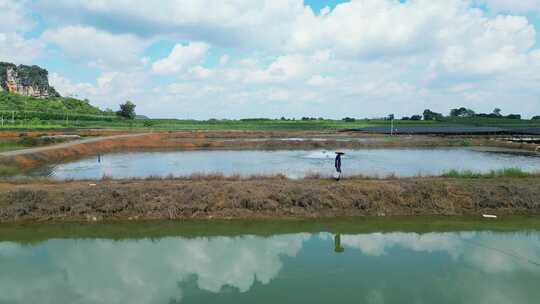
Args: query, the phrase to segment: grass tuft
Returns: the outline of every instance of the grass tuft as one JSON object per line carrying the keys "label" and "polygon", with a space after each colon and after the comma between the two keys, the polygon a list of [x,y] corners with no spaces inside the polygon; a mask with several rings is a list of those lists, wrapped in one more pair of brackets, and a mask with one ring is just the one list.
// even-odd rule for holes
{"label": "grass tuft", "polygon": [[532,173],[526,172],[518,168],[504,168],[506,169],[492,170],[487,173],[476,172],[469,170],[451,170],[446,172],[442,174],[443,177],[452,178],[463,178],[467,179],[480,178],[498,178],[502,177],[515,178],[522,178],[534,176],[539,175],[536,173]]}
{"label": "grass tuft", "polygon": [[16,166],[12,165],[8,165],[0,164],[0,176],[12,176],[17,175],[22,173],[22,170]]}

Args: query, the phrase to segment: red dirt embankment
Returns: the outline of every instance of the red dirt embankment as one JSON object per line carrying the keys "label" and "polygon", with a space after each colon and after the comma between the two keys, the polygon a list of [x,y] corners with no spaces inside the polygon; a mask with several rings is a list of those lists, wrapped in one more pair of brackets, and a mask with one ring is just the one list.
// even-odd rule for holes
{"label": "red dirt embankment", "polygon": [[20,150],[10,151],[0,153],[0,163],[5,164],[14,164],[23,169],[31,168],[49,162],[55,162],[81,156],[92,155],[96,150],[99,154],[101,149],[107,150],[107,144],[114,145],[123,141],[128,141],[137,142],[137,140],[131,140],[137,137],[146,136],[146,134],[122,134],[105,137],[101,137],[87,138],[70,142],[49,146],[37,147]]}
{"label": "red dirt embankment", "polygon": [[181,179],[163,179],[62,182],[38,181],[0,183],[0,222],[35,221],[52,220],[57,221],[147,219],[196,219],[296,218],[351,216],[430,215],[478,215],[486,213],[501,215],[517,214],[524,215],[540,215],[540,177],[522,178],[449,179],[445,178],[421,178],[374,180],[357,178],[336,182],[332,180],[318,179],[291,180],[279,177],[242,179],[238,178],[206,177],[193,178]]}

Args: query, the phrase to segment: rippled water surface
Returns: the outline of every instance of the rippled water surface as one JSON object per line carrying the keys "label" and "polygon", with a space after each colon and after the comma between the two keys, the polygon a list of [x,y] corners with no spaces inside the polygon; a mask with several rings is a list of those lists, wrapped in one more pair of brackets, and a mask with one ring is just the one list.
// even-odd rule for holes
{"label": "rippled water surface", "polygon": [[[37,240],[20,240],[0,241],[0,303],[515,303],[535,303],[540,297],[540,233],[536,231],[501,232],[469,230],[465,232],[344,232],[291,232],[243,233],[221,234],[208,223],[203,233],[197,234],[155,237],[117,238],[82,236],[78,237],[76,232],[66,237],[52,236]],[[32,237],[36,233],[26,233]]]}
{"label": "rippled water surface", "polygon": [[[50,176],[56,179],[95,179],[104,176],[123,178],[157,176],[185,176],[198,173],[207,174],[217,173],[225,175],[268,175],[283,174],[292,178],[300,178],[310,174],[331,175],[334,171],[334,152],[323,150],[306,151],[298,150],[286,151],[185,151],[163,152],[122,153],[102,155],[99,163],[97,156],[68,163],[51,166],[35,171],[31,175]],[[485,172],[495,169],[516,168],[531,172],[540,170],[540,157],[503,153],[491,153],[462,148],[452,149],[381,149],[345,150],[346,154],[343,159],[343,175],[365,175],[382,177],[393,174],[404,177],[420,175],[438,175],[452,169]]]}

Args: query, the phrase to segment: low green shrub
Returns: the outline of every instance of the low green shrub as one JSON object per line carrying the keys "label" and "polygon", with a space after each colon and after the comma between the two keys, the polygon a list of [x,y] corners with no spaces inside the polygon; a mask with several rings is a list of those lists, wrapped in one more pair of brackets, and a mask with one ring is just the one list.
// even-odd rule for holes
{"label": "low green shrub", "polygon": [[22,136],[19,141],[22,145],[27,147],[31,147],[39,145],[39,140],[33,137],[26,136]]}
{"label": "low green shrub", "polygon": [[16,166],[7,165],[3,164],[0,164],[0,176],[4,176],[2,177],[9,176],[13,176],[21,173],[21,170]]}
{"label": "low green shrub", "polygon": [[469,179],[474,178],[494,178],[505,177],[520,178],[534,176],[538,174],[526,172],[518,168],[506,168],[504,169],[492,170],[486,173],[477,172],[469,170],[450,170],[442,174],[443,177],[452,178],[465,178]]}

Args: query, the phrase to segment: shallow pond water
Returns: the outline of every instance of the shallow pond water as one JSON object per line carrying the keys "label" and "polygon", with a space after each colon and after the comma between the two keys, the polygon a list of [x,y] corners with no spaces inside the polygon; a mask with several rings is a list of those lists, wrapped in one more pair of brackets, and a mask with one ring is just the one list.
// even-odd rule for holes
{"label": "shallow pond water", "polygon": [[337,137],[339,138],[334,137],[330,138],[316,137],[294,137],[278,138],[264,137],[262,138],[250,138],[230,139],[226,139],[223,141],[257,142],[280,141],[288,142],[289,141],[298,141],[302,142],[306,141],[321,142],[335,141],[340,142],[376,142],[388,140],[392,140],[392,138],[386,137]]}
{"label": "shallow pond water", "polygon": [[[56,179],[98,179],[104,176],[119,178],[158,176],[186,176],[194,174],[222,174],[227,176],[237,174],[244,176],[255,175],[270,175],[283,174],[291,178],[301,178],[309,174],[332,175],[334,171],[334,152],[325,150],[304,151],[300,150],[264,151],[241,150],[229,151],[206,151],[141,152],[133,153],[119,153],[102,155],[99,162],[97,156],[67,163],[42,168],[30,174],[36,176],[49,176]],[[518,168],[530,172],[540,171],[540,158],[536,157],[506,153],[492,153],[463,148],[454,148],[450,149],[378,149],[346,150],[342,165],[344,176],[361,175],[382,177],[393,174],[403,177],[422,175],[439,175],[451,169],[484,172],[495,169]]]}
{"label": "shallow pond water", "polygon": [[[540,297],[540,232],[536,230],[506,231],[468,229],[456,231],[421,232],[375,231],[357,232],[353,229],[342,232],[318,229],[279,232],[275,230],[251,232],[222,233],[209,222],[199,227],[196,233],[183,233],[178,231],[189,230],[189,224],[170,227],[171,235],[153,236],[156,229],[149,229],[149,236],[139,235],[135,238],[119,237],[106,233],[93,237],[78,227],[61,226],[58,230],[67,235],[52,234],[39,240],[32,240],[0,239],[0,303],[282,303],[535,303]],[[29,226],[18,230],[31,237],[43,232],[42,228]],[[108,230],[129,231],[123,227],[110,225]]]}

